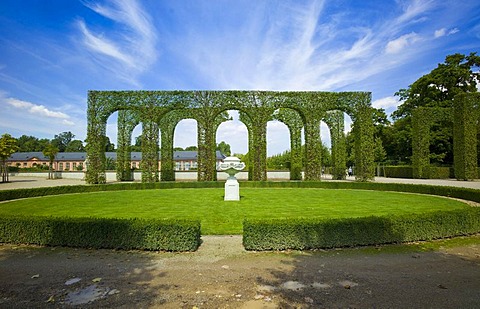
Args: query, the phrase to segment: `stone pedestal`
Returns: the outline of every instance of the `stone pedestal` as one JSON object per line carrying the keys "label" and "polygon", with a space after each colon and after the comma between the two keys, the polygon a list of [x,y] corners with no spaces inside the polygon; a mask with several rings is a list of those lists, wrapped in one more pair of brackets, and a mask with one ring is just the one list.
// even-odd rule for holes
{"label": "stone pedestal", "polygon": [[225,195],[224,200],[227,201],[239,201],[240,199],[239,188],[239,184],[236,178],[232,177],[229,177],[226,182],[225,185]]}

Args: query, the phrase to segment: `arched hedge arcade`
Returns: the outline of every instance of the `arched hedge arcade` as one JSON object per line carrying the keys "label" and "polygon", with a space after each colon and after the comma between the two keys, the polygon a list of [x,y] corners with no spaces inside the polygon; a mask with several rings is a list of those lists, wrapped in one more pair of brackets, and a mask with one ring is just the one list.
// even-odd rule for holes
{"label": "arched hedge arcade", "polygon": [[472,180],[478,178],[477,159],[477,133],[480,132],[480,93],[465,93],[455,96],[452,108],[443,108],[421,107],[415,109],[412,114],[412,129],[413,133],[412,148],[412,156],[413,178],[430,178],[430,129],[436,122],[445,121],[452,124],[453,132],[454,171],[456,180]]}
{"label": "arched hedge arcade", "polygon": [[[356,175],[358,181],[368,181],[374,178],[373,145],[373,122],[371,104],[371,92],[285,92],[263,91],[88,91],[88,112],[87,145],[88,167],[86,174],[87,183],[105,183],[105,156],[104,149],[107,119],[118,110],[118,130],[117,175],[118,180],[130,180],[130,143],[133,130],[141,122],[143,127],[142,151],[143,157],[141,165],[143,182],[171,181],[175,179],[173,156],[173,138],[176,125],[183,119],[191,118],[197,120],[198,132],[198,181],[211,181],[216,179],[215,161],[216,133],[218,126],[228,119],[227,110],[238,110],[242,121],[248,128],[250,165],[249,179],[260,181],[266,180],[266,145],[267,122],[276,119],[286,124],[290,131],[292,160],[291,165],[291,179],[301,179],[302,160],[301,155],[301,130],[304,129],[305,143],[305,180],[321,180],[321,157],[320,122],[324,121],[330,128],[335,177],[342,178],[346,167],[344,124],[344,113],[348,114],[353,122],[355,138]],[[161,135],[160,153],[161,157],[161,175],[159,180],[158,163],[159,131]]]}

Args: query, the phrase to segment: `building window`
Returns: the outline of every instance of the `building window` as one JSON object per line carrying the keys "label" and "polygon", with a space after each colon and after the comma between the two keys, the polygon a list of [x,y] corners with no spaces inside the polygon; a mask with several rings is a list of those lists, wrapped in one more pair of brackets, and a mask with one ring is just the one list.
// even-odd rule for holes
{"label": "building window", "polygon": [[77,163],[75,162],[73,163],[72,164],[72,168],[75,169],[76,169],[77,165]]}
{"label": "building window", "polygon": [[66,170],[70,170],[70,164],[68,161],[66,164]]}
{"label": "building window", "polygon": [[190,163],[189,162],[185,162],[184,169],[188,171],[189,169],[190,171]]}
{"label": "building window", "polygon": [[59,163],[59,170],[62,171],[63,169],[63,163]]}
{"label": "building window", "polygon": [[181,165],[180,162],[176,162],[175,165],[175,170],[178,171],[181,169]]}

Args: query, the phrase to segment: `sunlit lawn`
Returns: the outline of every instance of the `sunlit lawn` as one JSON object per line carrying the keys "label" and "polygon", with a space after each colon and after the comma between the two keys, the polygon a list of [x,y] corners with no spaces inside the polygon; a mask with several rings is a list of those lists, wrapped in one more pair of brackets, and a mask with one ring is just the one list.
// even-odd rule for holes
{"label": "sunlit lawn", "polygon": [[390,192],[354,190],[306,189],[293,188],[289,189],[241,188],[241,202],[223,201],[223,189],[174,189],[152,190],[121,191],[74,194],[17,200],[0,204],[0,216],[15,215],[95,217],[124,218],[166,218],[197,219],[201,220],[202,234],[241,234],[243,218],[331,218],[394,215],[408,213],[419,213],[432,211],[456,209],[469,206],[459,201],[435,196]]}

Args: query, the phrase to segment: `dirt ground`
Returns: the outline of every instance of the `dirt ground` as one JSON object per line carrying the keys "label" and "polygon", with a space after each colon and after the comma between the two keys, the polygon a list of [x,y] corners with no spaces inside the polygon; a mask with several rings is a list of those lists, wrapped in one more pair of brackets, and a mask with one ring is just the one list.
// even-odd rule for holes
{"label": "dirt ground", "polygon": [[480,235],[468,238],[467,242],[449,246],[447,241],[442,241],[432,250],[421,244],[398,245],[364,248],[354,248],[309,252],[292,251],[284,252],[248,252],[243,249],[240,236],[215,236],[203,237],[203,243],[197,252],[181,253],[103,250],[75,249],[71,248],[0,245],[0,308],[283,308],[480,308]]}
{"label": "dirt ground", "polygon": [[[204,236],[199,251],[186,253],[99,250],[0,244],[0,308],[367,308],[480,308],[480,234],[463,240],[457,239],[417,244],[328,250],[324,251],[250,252],[243,250],[241,236]],[[10,183],[0,185],[0,190],[5,189],[82,184],[79,180],[48,180],[15,176]],[[451,185],[480,188],[480,182],[448,182],[436,180],[435,185]]]}

